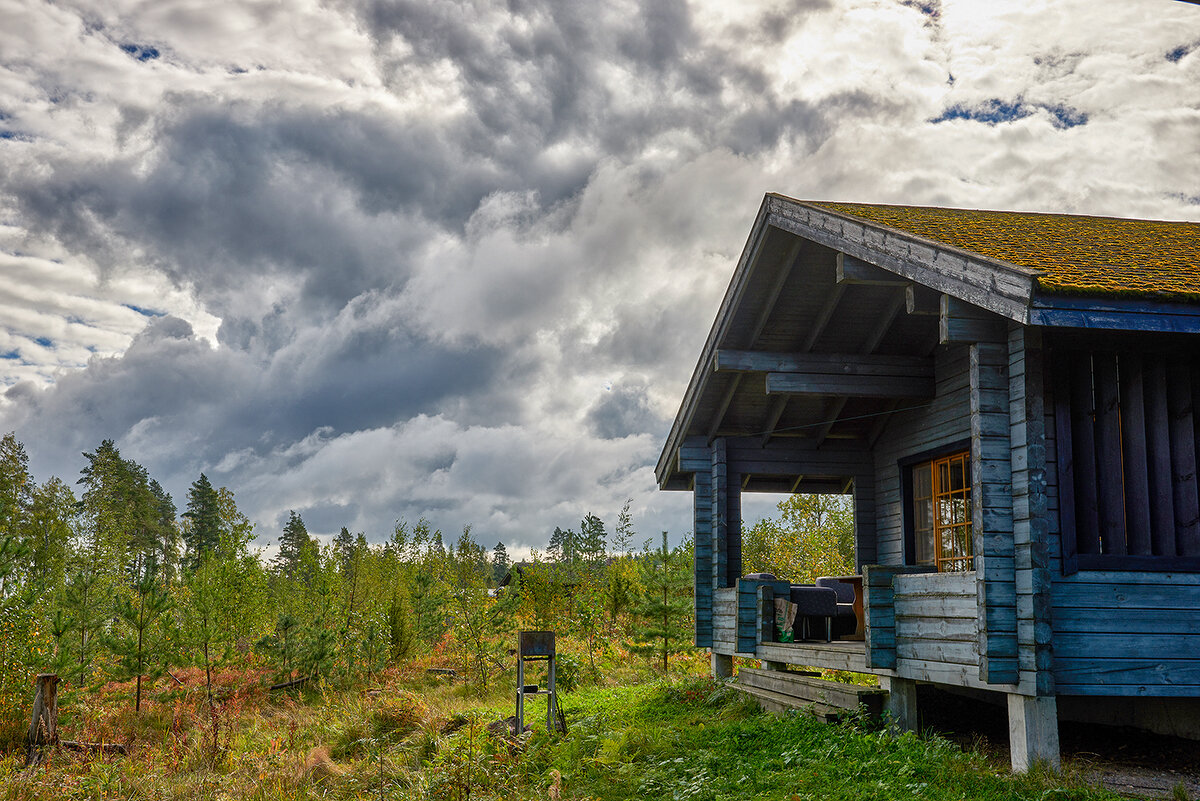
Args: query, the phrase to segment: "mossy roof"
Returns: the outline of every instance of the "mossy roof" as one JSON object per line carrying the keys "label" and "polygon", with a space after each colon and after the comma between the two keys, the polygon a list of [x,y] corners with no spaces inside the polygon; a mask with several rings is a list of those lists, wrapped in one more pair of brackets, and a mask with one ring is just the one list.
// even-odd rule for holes
{"label": "mossy roof", "polygon": [[1074,295],[1136,297],[1161,300],[1200,301],[1200,223],[1145,220],[1058,214],[824,202],[812,202],[808,204],[994,259],[1037,270],[1037,284],[1044,292]]}

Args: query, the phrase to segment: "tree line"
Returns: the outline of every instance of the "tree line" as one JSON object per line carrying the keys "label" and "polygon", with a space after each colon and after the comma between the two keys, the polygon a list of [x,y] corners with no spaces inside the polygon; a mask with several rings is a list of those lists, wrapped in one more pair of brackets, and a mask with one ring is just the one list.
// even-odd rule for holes
{"label": "tree line", "polygon": [[669,657],[691,641],[690,542],[676,548],[646,540],[638,550],[628,502],[610,532],[599,516],[584,514],[578,529],[555,529],[546,551],[514,566],[502,542],[487,550],[468,526],[450,539],[424,521],[398,521],[384,543],[343,528],[326,546],[309,534],[301,515],[292,510],[279,538],[278,554],[266,563],[254,545],[255,524],[239,510],[233,490],[214,486],[203,472],[189,487],[183,511],[144,467],[122,456],[112,439],[86,454],[75,488],[56,477],[39,484],[31,476],[24,447],[11,432],[0,440],[0,727],[18,732],[32,674],[53,671],[79,687],[114,680],[130,682],[130,704],[140,710],[150,684],[169,679],[174,667],[202,667],[210,708],[219,701],[213,697],[213,673],[233,663],[268,666],[279,682],[354,684],[409,659],[434,654],[468,670],[473,681],[483,686],[508,664],[516,628],[548,628],[586,641],[586,666],[596,673],[595,652],[616,642],[668,669]]}

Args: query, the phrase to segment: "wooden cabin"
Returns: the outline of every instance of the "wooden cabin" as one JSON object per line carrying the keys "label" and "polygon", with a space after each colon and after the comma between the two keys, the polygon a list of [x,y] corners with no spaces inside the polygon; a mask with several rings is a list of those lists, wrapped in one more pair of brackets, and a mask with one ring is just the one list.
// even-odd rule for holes
{"label": "wooden cabin", "polygon": [[[970,693],[1008,705],[1014,770],[1038,760],[1058,764],[1058,716],[1143,725],[1200,738],[1200,508],[1197,478],[1200,388],[1200,224],[1060,215],[800,201],[770,194],[764,200],[657,464],[659,486],[694,493],[696,645],[711,649],[714,674],[729,675],[733,656],[756,658],[776,670],[799,664],[875,673],[890,691],[889,707],[901,725],[915,723],[917,682]],[[742,577],[740,499],[743,492],[850,493],[865,631],[861,641],[776,643],[771,598],[789,585]]]}

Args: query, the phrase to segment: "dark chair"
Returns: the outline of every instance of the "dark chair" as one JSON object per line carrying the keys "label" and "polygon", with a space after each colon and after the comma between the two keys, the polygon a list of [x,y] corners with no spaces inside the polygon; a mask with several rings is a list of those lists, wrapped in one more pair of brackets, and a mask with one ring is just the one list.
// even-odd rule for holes
{"label": "dark chair", "polygon": [[832,621],[837,612],[837,595],[833,589],[808,585],[792,585],[790,591],[790,601],[798,607],[793,630],[796,642],[810,638],[813,618],[823,618],[826,642],[832,639]]}
{"label": "dark chair", "polygon": [[851,584],[832,577],[820,577],[815,580],[815,586],[832,589],[835,593],[837,600],[833,623],[833,636],[840,637],[846,634],[853,634],[857,629],[857,617],[854,610],[855,592],[854,588]]}

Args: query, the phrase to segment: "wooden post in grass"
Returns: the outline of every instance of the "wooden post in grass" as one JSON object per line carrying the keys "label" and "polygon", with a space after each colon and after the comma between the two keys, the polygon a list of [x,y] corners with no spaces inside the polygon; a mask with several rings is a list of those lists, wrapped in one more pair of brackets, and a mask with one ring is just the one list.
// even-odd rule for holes
{"label": "wooden post in grass", "polygon": [[28,733],[26,767],[34,766],[42,762],[44,746],[58,744],[57,721],[57,687],[60,680],[56,673],[43,673],[36,676],[36,690],[30,728]]}

